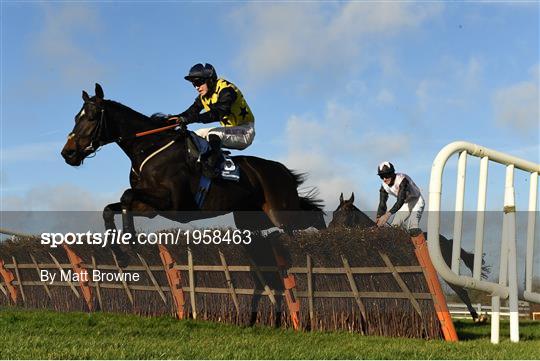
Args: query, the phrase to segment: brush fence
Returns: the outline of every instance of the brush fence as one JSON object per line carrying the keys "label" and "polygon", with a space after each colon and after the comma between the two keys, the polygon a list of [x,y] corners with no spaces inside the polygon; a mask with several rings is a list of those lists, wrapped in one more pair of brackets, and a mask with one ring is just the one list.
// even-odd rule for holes
{"label": "brush fence", "polygon": [[[441,337],[441,330],[422,268],[416,259],[409,239],[406,244],[395,239],[381,243],[381,247],[363,247],[364,256],[351,249],[331,250],[327,246],[322,254],[318,246],[301,239],[292,244],[268,245],[256,251],[243,247],[196,247],[156,246],[143,252],[135,249],[130,252],[131,262],[122,269],[113,253],[105,250],[92,254],[90,250],[64,247],[55,249],[18,244],[12,255],[6,255],[9,246],[0,253],[1,305],[15,304],[27,308],[38,308],[62,311],[100,311],[133,313],[150,316],[172,314],[179,318],[189,318],[245,325],[261,324],[307,330],[346,330],[363,334],[437,339]],[[96,270],[124,276],[122,281],[79,281],[75,278],[51,283],[39,280],[43,270],[81,275]],[[125,274],[139,274],[139,281],[126,281]]]}

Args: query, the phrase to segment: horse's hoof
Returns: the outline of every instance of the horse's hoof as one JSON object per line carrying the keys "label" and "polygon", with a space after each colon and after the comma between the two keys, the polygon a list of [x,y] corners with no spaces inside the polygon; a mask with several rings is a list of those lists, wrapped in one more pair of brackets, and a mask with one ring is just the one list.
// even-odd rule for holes
{"label": "horse's hoof", "polygon": [[478,324],[484,324],[488,322],[489,318],[487,314],[482,314],[477,318],[475,319],[475,323]]}

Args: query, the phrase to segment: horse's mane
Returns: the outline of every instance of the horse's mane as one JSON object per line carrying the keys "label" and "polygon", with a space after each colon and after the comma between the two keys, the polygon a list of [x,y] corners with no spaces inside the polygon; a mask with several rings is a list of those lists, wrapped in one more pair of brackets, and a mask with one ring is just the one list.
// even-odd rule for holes
{"label": "horse's mane", "polygon": [[166,114],[159,112],[152,114],[150,117],[151,120],[159,122],[160,124],[164,124],[167,121],[168,117]]}
{"label": "horse's mane", "polygon": [[123,104],[113,100],[106,100],[107,105],[112,106],[118,111],[134,120],[139,120],[143,121],[147,124],[152,126],[159,127],[166,125],[167,114],[159,113],[154,113],[149,117]]}

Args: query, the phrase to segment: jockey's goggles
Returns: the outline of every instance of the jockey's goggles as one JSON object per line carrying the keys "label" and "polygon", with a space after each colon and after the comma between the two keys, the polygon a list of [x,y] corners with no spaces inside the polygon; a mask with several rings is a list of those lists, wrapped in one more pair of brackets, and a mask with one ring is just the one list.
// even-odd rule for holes
{"label": "jockey's goggles", "polygon": [[194,87],[198,87],[206,83],[206,79],[200,78],[196,78],[191,81]]}
{"label": "jockey's goggles", "polygon": [[380,179],[384,180],[385,179],[392,178],[394,175],[394,173],[385,173],[383,174],[379,174],[380,178]]}

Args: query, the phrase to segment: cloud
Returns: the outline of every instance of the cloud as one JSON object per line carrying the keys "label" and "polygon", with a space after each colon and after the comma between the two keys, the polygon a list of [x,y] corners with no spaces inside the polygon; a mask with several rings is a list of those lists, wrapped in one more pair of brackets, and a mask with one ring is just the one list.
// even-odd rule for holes
{"label": "cloud", "polygon": [[411,81],[416,84],[415,92],[418,111],[423,113],[435,109],[440,109],[441,107],[464,108],[471,103],[471,99],[476,98],[482,82],[482,78],[484,70],[484,63],[481,57],[477,56],[471,56],[465,60],[458,60],[452,56],[445,55],[432,66],[427,77],[418,80],[414,79]]}
{"label": "cloud", "polygon": [[63,143],[61,142],[45,142],[41,143],[25,144],[9,148],[2,148],[0,151],[0,161],[4,164],[27,161],[48,161],[58,159],[60,150],[62,149]]}
{"label": "cloud", "polygon": [[390,36],[408,28],[413,28],[441,12],[443,4],[420,4],[388,2],[372,3],[349,2],[344,4],[305,3],[299,4],[284,3],[265,6],[258,4],[250,4],[235,12],[231,20],[237,27],[240,44],[243,44],[237,58],[238,65],[247,71],[247,79],[268,79],[291,71],[296,68],[319,69],[324,66],[335,65],[341,67],[343,72],[355,70],[344,68],[344,60],[357,56],[367,44],[378,36]]}
{"label": "cloud", "polygon": [[47,87],[50,79],[69,85],[79,85],[91,79],[99,79],[105,71],[104,67],[97,57],[97,53],[94,48],[94,44],[100,41],[96,38],[100,33],[101,25],[96,11],[91,7],[81,3],[72,4],[46,4],[42,5],[43,14],[41,27],[33,41],[30,50],[30,56],[39,60],[33,69],[33,73],[27,79],[33,86],[36,82],[39,90]]}
{"label": "cloud", "polygon": [[[363,179],[366,174],[374,175],[376,165],[381,160],[400,158],[409,154],[411,146],[409,134],[396,133],[386,129],[382,131],[371,126],[377,122],[369,121],[358,109],[351,109],[334,101],[329,101],[326,105],[326,112],[322,117],[318,118],[307,115],[294,115],[289,117],[283,136],[286,142],[287,153],[282,156],[280,160],[290,168],[303,172],[307,172],[309,176],[306,185],[316,185],[320,192],[320,196],[325,202],[327,209],[332,209],[337,205],[339,192],[349,193],[354,190],[358,205],[366,206],[374,203],[372,189],[358,191],[359,180]],[[368,183],[377,179],[369,178]]]}
{"label": "cloud", "polygon": [[538,136],[538,130],[540,119],[539,109],[540,105],[539,84],[539,66],[538,64],[530,69],[531,79],[498,89],[494,93],[493,98],[495,117],[497,124],[514,129],[524,133],[530,133],[533,129]]}
{"label": "cloud", "polygon": [[2,216],[2,226],[8,229],[29,234],[39,234],[43,232],[84,232],[91,230],[95,232],[100,231],[105,227],[102,217],[102,211],[105,205],[117,201],[121,193],[100,193],[70,184],[63,184],[53,185],[41,184],[25,190],[17,195],[7,195],[3,188],[0,200],[0,209]]}
{"label": "cloud", "polygon": [[3,196],[1,207],[2,211],[101,211],[105,205],[120,199],[120,192],[117,194],[101,194],[94,192],[69,184],[62,185],[47,185],[35,186],[24,193],[20,195]]}
{"label": "cloud", "polygon": [[324,200],[326,209],[334,209],[338,202],[338,198],[339,192],[349,192],[354,189],[356,184],[355,179],[348,174],[350,170],[344,164],[336,164],[332,159],[332,155],[320,152],[299,151],[295,151],[286,155],[282,160],[290,169],[308,173],[308,179],[300,190],[301,194],[303,189],[308,190],[315,185],[319,192],[318,197]]}

